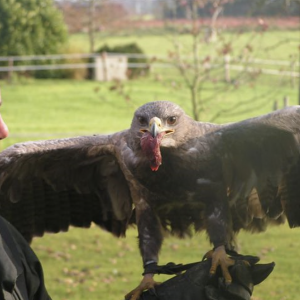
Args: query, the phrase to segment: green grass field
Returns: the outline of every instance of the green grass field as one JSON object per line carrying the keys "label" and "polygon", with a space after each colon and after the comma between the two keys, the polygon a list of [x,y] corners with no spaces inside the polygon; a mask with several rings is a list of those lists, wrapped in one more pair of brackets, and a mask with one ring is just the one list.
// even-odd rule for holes
{"label": "green grass field", "polygon": [[[256,57],[266,59],[277,59],[288,60],[291,54],[297,54],[297,52],[299,41],[299,32],[296,30],[291,31],[283,30],[277,30],[275,31],[268,31],[264,33],[250,31],[242,33],[234,32],[220,32],[220,38],[218,42],[209,44],[202,42],[200,44],[200,52],[203,56],[214,53],[215,53],[222,43],[231,43],[233,50],[233,55],[238,55],[243,47],[248,44],[252,46],[253,55]],[[167,33],[163,33],[159,35],[154,35],[141,32],[139,34],[131,35],[110,34],[96,33],[95,40],[95,50],[101,47],[105,44],[112,46],[134,43],[138,44],[147,55],[165,55],[170,51],[174,51],[173,41],[176,40],[179,44],[186,45],[191,45],[192,41],[191,35],[185,34],[180,35]],[[88,36],[85,34],[76,34],[71,36],[69,43],[74,46],[80,48],[85,52],[89,52],[89,47]]]}
{"label": "green grass field", "polygon": [[[2,114],[10,128],[11,137],[1,142],[2,149],[18,141],[98,133],[108,133],[129,127],[133,111],[139,104],[158,99],[169,99],[182,105],[189,111],[189,104],[182,90],[182,100],[176,92],[170,92],[168,88],[154,81],[143,79],[136,82],[130,82],[130,88],[135,95],[133,103],[127,103],[118,95],[108,91],[107,85],[93,82],[59,81],[51,80],[29,81],[9,85],[1,83],[3,101]],[[125,293],[139,282],[142,270],[139,256],[135,229],[129,230],[127,238],[119,240],[95,227],[89,230],[72,229],[69,233],[54,235],[47,235],[43,238],[34,240],[33,246],[43,263],[47,285],[53,299],[109,299],[113,300],[121,299]],[[277,263],[275,271],[264,284],[255,289],[255,299],[298,299],[299,288],[295,278],[299,265],[292,260],[297,258],[299,243],[299,230],[291,230],[285,227],[272,229],[266,233],[255,236],[241,233],[240,244],[242,253],[259,255],[265,263],[273,261]],[[202,256],[210,247],[203,233],[191,239],[181,240],[174,238],[166,238],[161,257],[161,264],[169,261],[188,262],[200,260]],[[265,103],[258,101],[255,109],[249,104],[244,114],[232,117],[236,119],[268,112],[272,109],[272,101]],[[251,97],[252,93],[258,93],[271,88],[267,85],[258,87],[256,91],[247,87],[235,93],[227,95],[225,102],[233,103],[243,96]],[[293,95],[291,99],[295,104],[297,93],[286,86],[281,92],[279,99],[286,93]],[[214,114],[219,107],[213,106],[209,114]],[[210,119],[208,114],[204,119]],[[224,121],[229,121],[226,117]]]}
{"label": "green grass field", "polygon": [[[2,142],[2,148],[21,140],[36,139],[98,133],[109,133],[129,127],[134,110],[139,106],[149,101],[164,100],[172,101],[182,106],[188,114],[192,116],[192,108],[190,98],[190,92],[184,84],[182,79],[171,68],[163,71],[155,69],[149,76],[141,79],[126,82],[124,86],[125,93],[131,96],[128,102],[116,91],[111,91],[112,83],[102,83],[90,81],[62,80],[42,80],[20,79],[9,85],[4,80],[1,84],[3,103],[1,110],[10,127],[11,137]],[[296,87],[292,88],[288,78],[266,76],[262,75],[258,80],[237,86],[233,84],[227,84],[220,80],[214,83],[210,81],[206,82],[201,91],[201,99],[203,99],[203,110],[200,115],[201,121],[213,121],[219,123],[237,121],[272,111],[274,101],[278,101],[279,107],[283,107],[283,97],[288,96],[290,105],[297,104],[298,92]],[[156,80],[159,75],[162,79]]]}
{"label": "green grass field", "polygon": [[[42,80],[20,79],[11,84],[0,82],[3,101],[1,113],[10,128],[10,137],[1,142],[1,149],[20,141],[54,138],[97,133],[108,133],[128,128],[134,111],[138,106],[149,101],[162,100],[169,100],[177,103],[184,107],[187,113],[192,114],[188,91],[184,86],[181,79],[166,72],[161,80],[156,79],[161,73],[152,74],[146,78],[128,82],[125,86],[126,93],[130,94],[131,101],[127,102],[115,91],[110,91],[111,83],[100,83],[87,81],[55,80]],[[126,239],[116,239],[109,234],[94,227],[87,230],[71,228],[70,232],[53,235],[48,234],[44,237],[33,240],[33,247],[42,262],[48,289],[53,299],[105,299],[114,300],[123,299],[123,295],[138,284],[141,278],[142,269],[137,244],[137,234],[135,229],[129,229]],[[273,228],[262,234],[254,236],[241,232],[239,242],[241,253],[259,255],[263,263],[275,261],[277,265],[273,273],[262,285],[255,288],[253,300],[298,300],[300,292],[298,281],[299,262],[298,257],[300,244],[299,229],[291,230],[286,226]],[[238,88],[230,85],[229,92],[215,94],[216,89],[224,88],[224,83],[208,83],[201,93],[203,100],[215,95],[211,101],[207,101],[201,117],[202,121],[208,121],[217,115],[216,122],[225,122],[236,121],[271,111],[275,100],[282,106],[282,98],[288,94],[291,104],[297,104],[297,88],[292,88],[288,79],[264,76],[255,84],[242,85]],[[162,264],[170,261],[186,263],[200,260],[205,252],[210,249],[205,234],[198,234],[191,239],[180,240],[173,237],[166,238],[161,254],[160,260]],[[116,44],[121,42],[138,41],[149,54],[159,49],[163,55],[168,48],[164,37],[127,36],[112,38],[98,43],[106,42]],[[273,32],[266,44],[273,43],[277,36],[291,36],[296,37],[295,32],[280,32]],[[284,49],[273,54],[275,58],[285,59],[290,47],[286,44]],[[82,36],[74,36],[71,40],[86,47],[86,39]],[[163,281],[166,277],[158,276],[157,280]],[[227,111],[219,115],[220,110]]]}
{"label": "green grass field", "polygon": [[[54,299],[103,299],[120,300],[131,289],[137,285],[141,279],[142,268],[137,243],[137,233],[135,229],[130,229],[127,233],[127,237],[123,239],[117,239],[95,227],[88,229],[72,229],[68,232],[55,235],[50,235],[34,240],[33,247],[43,264],[48,289]],[[283,225],[282,227],[269,229],[266,233],[255,235],[244,233],[239,234],[240,253],[256,255],[261,258],[261,263],[277,262],[275,269],[268,279],[254,289],[253,300],[280,300],[284,299],[293,300],[298,300],[300,291],[298,280],[299,261],[298,257],[300,244],[299,237],[299,229],[292,230]],[[161,264],[170,262],[187,263],[201,260],[203,255],[210,247],[204,234],[199,234],[193,237],[181,240],[173,237],[167,237],[164,242],[160,257]],[[156,281],[163,281],[169,277],[157,274]]]}

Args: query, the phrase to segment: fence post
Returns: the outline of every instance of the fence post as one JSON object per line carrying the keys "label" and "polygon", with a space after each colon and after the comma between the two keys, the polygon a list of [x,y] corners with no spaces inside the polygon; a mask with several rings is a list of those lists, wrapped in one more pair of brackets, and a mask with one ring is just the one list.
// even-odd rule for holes
{"label": "fence post", "polygon": [[[298,82],[298,105],[300,105],[300,77],[299,75]],[[299,58],[298,63],[299,63],[298,68],[300,72],[300,52],[299,50],[299,55],[298,60]]]}
{"label": "fence post", "polygon": [[8,82],[11,83],[12,81],[13,69],[14,61],[13,57],[9,57],[8,60],[8,66],[9,68],[7,76]]}
{"label": "fence post", "polygon": [[231,60],[230,54],[225,54],[224,57],[224,63],[225,77],[225,81],[229,83],[231,81],[230,76],[230,58]]}
{"label": "fence post", "polygon": [[273,109],[274,111],[278,110],[278,101],[276,101],[278,100],[274,101],[273,105]]}
{"label": "fence post", "polygon": [[103,73],[103,81],[108,81],[108,76],[107,61],[107,54],[106,52],[102,52],[101,57],[102,57]]}
{"label": "fence post", "polygon": [[291,62],[291,77],[290,75],[291,85],[293,89],[295,86],[295,76],[294,78],[293,74],[295,71],[296,60],[295,62],[294,58]]}
{"label": "fence post", "polygon": [[283,102],[284,100],[284,107],[288,107],[289,105],[289,97],[287,96],[285,96]]}

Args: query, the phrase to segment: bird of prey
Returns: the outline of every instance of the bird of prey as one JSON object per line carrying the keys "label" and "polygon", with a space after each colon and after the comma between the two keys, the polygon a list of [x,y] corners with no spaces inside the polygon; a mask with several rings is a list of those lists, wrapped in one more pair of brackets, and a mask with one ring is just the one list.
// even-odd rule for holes
{"label": "bird of prey", "polygon": [[139,246],[145,272],[141,282],[136,289],[127,294],[126,299],[136,300],[144,289],[153,287],[156,283],[151,272],[156,265],[163,239],[163,231],[167,230],[180,236],[205,229],[213,246],[211,274],[220,264],[226,281],[231,280],[228,268],[234,262],[226,255],[226,248],[232,249],[236,233],[243,229],[255,232],[264,230],[269,223],[282,224],[286,217],[291,227],[300,226],[300,106],[289,107],[269,114],[240,122],[221,125],[194,121],[176,104],[166,101],[157,101],[143,105],[135,111],[130,128],[110,135],[100,135],[15,144],[0,154],[0,213],[18,228],[29,242],[33,236],[41,236],[46,232],[67,231],[69,226],[89,227],[92,221],[117,236],[122,236],[131,222],[137,223]]}

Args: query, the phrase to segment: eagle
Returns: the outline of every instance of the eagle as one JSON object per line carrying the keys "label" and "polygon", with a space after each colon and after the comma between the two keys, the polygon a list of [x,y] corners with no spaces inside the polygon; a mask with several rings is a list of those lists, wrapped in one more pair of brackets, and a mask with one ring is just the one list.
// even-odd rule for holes
{"label": "eagle", "polygon": [[239,122],[220,125],[192,120],[177,104],[166,101],[155,101],[143,105],[135,111],[130,128],[126,130],[107,135],[98,135],[15,144],[0,153],[0,214],[11,222],[29,242],[35,236],[41,236],[46,232],[68,231],[69,226],[88,227],[93,223],[117,236],[124,236],[128,227],[134,222],[137,226],[139,247],[145,272],[139,285],[126,295],[126,299],[137,300],[143,291],[156,285],[152,271],[157,264],[165,230],[181,237],[197,231],[206,231],[213,248],[209,253],[212,259],[210,273],[214,274],[220,264],[226,282],[230,283],[231,279],[228,269],[233,263],[226,253],[227,249],[234,249],[236,234],[243,229],[255,232],[264,231],[269,224],[281,224],[287,219],[290,227],[300,226],[300,106],[293,106],[264,115]]}

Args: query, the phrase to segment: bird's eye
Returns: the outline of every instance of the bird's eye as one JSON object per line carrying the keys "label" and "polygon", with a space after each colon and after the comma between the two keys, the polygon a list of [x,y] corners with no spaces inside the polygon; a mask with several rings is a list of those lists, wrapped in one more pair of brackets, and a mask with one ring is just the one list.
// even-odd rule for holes
{"label": "bird's eye", "polygon": [[142,125],[147,125],[147,119],[145,118],[146,117],[140,116],[139,115],[138,120],[141,126]]}
{"label": "bird's eye", "polygon": [[171,116],[167,118],[167,121],[168,125],[174,125],[176,123],[177,119],[175,116]]}

